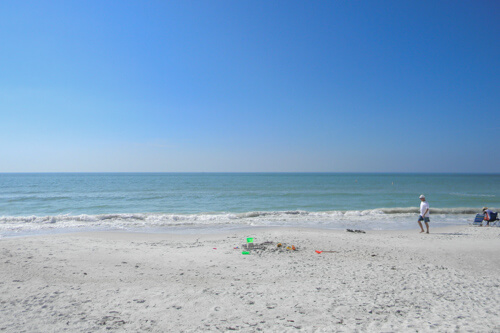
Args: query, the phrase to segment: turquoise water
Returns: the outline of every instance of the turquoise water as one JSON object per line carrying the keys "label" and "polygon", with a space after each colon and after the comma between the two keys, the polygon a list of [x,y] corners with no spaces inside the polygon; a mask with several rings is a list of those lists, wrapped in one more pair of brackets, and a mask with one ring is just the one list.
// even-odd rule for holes
{"label": "turquoise water", "polygon": [[0,234],[7,235],[17,232],[85,228],[160,230],[176,227],[266,226],[271,225],[298,226],[317,226],[331,228],[342,228],[346,226],[362,226],[368,229],[414,228],[420,193],[425,194],[430,204],[434,223],[449,224],[464,224],[484,206],[495,208],[500,207],[500,174],[367,174],[325,173],[60,173],[42,174],[0,174]]}

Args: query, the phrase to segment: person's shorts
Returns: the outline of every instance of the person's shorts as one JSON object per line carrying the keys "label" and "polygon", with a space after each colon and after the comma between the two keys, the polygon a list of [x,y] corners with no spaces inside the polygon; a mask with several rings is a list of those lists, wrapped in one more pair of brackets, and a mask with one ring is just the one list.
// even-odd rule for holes
{"label": "person's shorts", "polygon": [[420,214],[418,221],[423,221],[427,223],[431,222],[430,221],[430,218],[428,217],[422,217]]}

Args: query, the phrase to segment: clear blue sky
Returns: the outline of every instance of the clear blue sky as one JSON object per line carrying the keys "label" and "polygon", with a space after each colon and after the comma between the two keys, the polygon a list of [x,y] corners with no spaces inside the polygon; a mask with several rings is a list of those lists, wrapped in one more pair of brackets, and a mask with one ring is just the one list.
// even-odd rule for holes
{"label": "clear blue sky", "polygon": [[191,171],[452,172],[500,172],[500,1],[490,1],[121,1],[13,1],[0,1],[0,172]]}

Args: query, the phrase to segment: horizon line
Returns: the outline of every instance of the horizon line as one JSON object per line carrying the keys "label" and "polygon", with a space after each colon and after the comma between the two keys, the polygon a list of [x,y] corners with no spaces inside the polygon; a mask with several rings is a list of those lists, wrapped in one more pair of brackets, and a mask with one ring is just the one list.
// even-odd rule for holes
{"label": "horizon line", "polygon": [[462,172],[426,171],[27,171],[23,172],[9,171],[5,172],[0,170],[0,174],[449,174],[466,175],[470,174],[479,175],[500,175],[500,172]]}

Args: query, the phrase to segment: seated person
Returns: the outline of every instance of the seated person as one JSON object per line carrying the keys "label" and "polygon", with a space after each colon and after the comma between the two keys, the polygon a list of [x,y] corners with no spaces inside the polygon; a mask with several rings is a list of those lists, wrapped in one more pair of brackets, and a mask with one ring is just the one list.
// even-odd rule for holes
{"label": "seated person", "polygon": [[489,223],[495,221],[496,219],[496,214],[487,207],[483,207],[484,221],[487,221],[487,226],[489,226]]}

